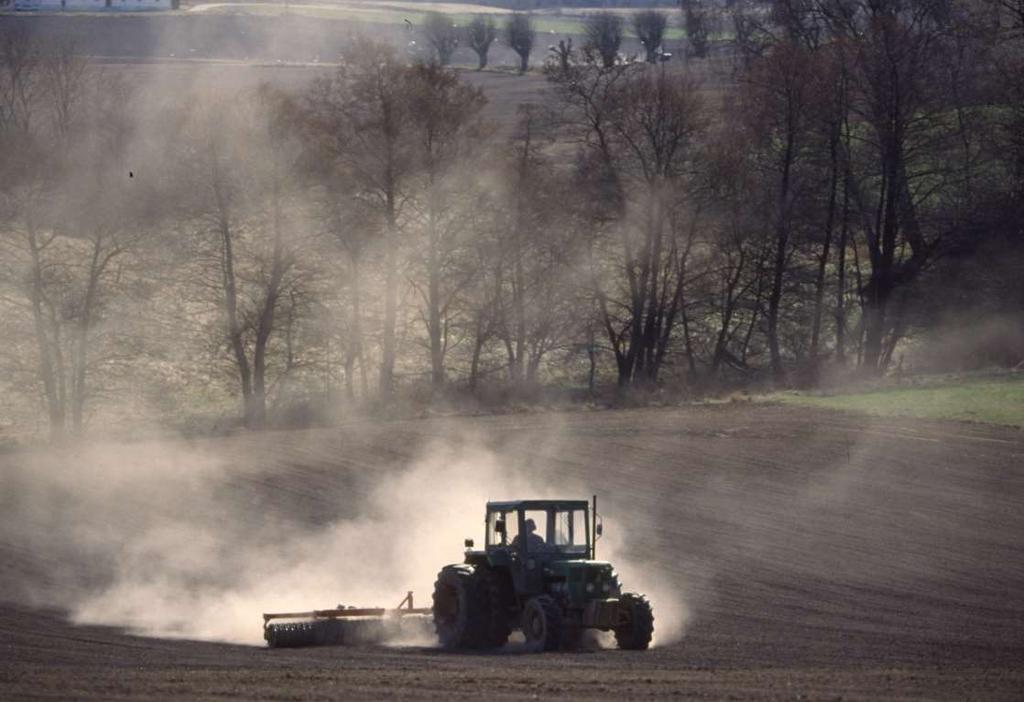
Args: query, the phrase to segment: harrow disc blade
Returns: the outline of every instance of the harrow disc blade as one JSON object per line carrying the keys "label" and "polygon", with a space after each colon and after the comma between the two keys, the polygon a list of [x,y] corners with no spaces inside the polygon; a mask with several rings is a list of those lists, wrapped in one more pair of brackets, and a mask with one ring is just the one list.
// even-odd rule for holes
{"label": "harrow disc blade", "polygon": [[265,632],[265,638],[270,648],[284,648],[331,645],[341,645],[345,643],[342,622],[331,620],[293,622],[267,625]]}
{"label": "harrow disc blade", "polygon": [[319,646],[373,644],[400,637],[411,630],[418,631],[423,628],[423,622],[430,622],[429,617],[419,616],[407,616],[399,618],[367,617],[344,619],[323,619],[293,622],[267,624],[265,631],[265,638],[270,648],[283,648]]}

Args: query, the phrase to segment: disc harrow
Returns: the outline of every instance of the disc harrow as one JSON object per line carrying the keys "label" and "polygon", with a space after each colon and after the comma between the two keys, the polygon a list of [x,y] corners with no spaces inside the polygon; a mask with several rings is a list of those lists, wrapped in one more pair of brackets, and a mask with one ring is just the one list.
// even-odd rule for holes
{"label": "disc harrow", "polygon": [[410,632],[410,625],[423,625],[429,622],[430,608],[414,608],[413,595],[411,590],[395,609],[346,607],[339,604],[338,608],[305,612],[263,613],[264,636],[269,648],[287,648],[317,646],[348,645],[379,643]]}

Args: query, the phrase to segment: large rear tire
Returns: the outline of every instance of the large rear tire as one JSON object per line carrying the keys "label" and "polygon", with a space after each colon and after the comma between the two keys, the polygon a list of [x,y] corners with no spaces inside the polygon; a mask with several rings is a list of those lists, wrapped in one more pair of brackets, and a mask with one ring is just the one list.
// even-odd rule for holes
{"label": "large rear tire", "polygon": [[524,607],[522,618],[522,629],[526,639],[527,648],[534,652],[550,651],[557,650],[561,644],[563,619],[561,609],[551,597],[546,595],[540,595],[529,600]]}
{"label": "large rear tire", "polygon": [[441,645],[448,649],[468,648],[472,649],[487,647],[489,615],[486,604],[487,597],[473,566],[455,565],[443,568],[436,581],[433,596],[433,616],[435,628]]}
{"label": "large rear tire", "polygon": [[652,607],[644,595],[633,593],[624,593],[620,599],[621,605],[629,611],[629,622],[621,627],[616,628],[614,632],[617,643],[620,649],[629,650],[646,650],[649,646],[653,636],[654,622]]}

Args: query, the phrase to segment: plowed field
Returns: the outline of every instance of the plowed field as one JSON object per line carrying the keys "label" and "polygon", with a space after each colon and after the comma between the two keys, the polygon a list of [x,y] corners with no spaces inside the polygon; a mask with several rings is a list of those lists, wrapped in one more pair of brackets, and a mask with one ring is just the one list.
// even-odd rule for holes
{"label": "plowed field", "polygon": [[[529,697],[874,698],[1021,699],[1024,694],[1024,436],[1017,430],[961,423],[888,420],[797,408],[738,405],[695,409],[641,410],[357,423],[337,429],[285,432],[176,444],[134,444],[110,460],[122,469],[136,460],[136,476],[158,471],[150,491],[127,490],[124,477],[97,480],[97,471],[84,467],[75,490],[76,459],[85,466],[93,456],[13,454],[0,458],[0,665],[0,698],[326,698]],[[493,654],[446,653],[425,645],[283,650],[198,640],[193,637],[236,640],[216,627],[218,616],[237,616],[236,580],[266,571],[269,589],[310,588],[309,573],[273,573],[272,561],[253,564],[255,550],[280,534],[309,534],[365,516],[390,480],[402,509],[459,491],[482,455],[494,460],[478,479],[493,482],[505,470],[539,494],[599,495],[609,537],[598,556],[628,558],[635,588],[656,573],[653,600],[660,645],[645,653],[600,650],[531,655],[511,647]],[[361,533],[359,554],[346,559],[344,549],[325,552],[320,567],[344,578],[389,557],[389,542],[415,539],[458,560],[461,544],[417,521],[411,508],[406,521]],[[176,489],[182,468],[148,467],[138,457],[179,450],[218,461],[211,478],[187,478],[190,492]],[[469,468],[412,484],[396,479],[414,463],[425,473],[455,455]],[[189,545],[167,535],[186,524],[189,543],[208,538],[204,553],[220,554],[214,565],[180,558]],[[184,596],[178,603],[163,589],[145,591],[131,608],[118,601],[139,584],[169,583]],[[174,623],[198,602],[210,633]],[[383,605],[396,592],[425,583],[381,583]],[[66,476],[55,482],[40,476],[57,462]],[[478,523],[484,507],[473,494],[470,524]],[[259,639],[259,611],[252,611],[252,639]],[[281,537],[275,554],[286,559],[289,539]],[[480,494],[497,498],[514,496],[483,486]]]}

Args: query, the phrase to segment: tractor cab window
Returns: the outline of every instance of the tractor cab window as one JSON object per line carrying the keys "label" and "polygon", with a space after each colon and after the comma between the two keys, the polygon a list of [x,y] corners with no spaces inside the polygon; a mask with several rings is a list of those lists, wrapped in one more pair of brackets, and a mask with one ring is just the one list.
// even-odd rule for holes
{"label": "tractor cab window", "polygon": [[557,510],[554,514],[554,531],[552,544],[564,551],[585,553],[587,549],[588,541],[586,514],[584,510]]}
{"label": "tractor cab window", "polygon": [[510,533],[514,535],[517,531],[518,526],[515,513],[501,512],[490,512],[488,515],[487,532],[487,545],[508,546],[510,538]]}
{"label": "tractor cab window", "polygon": [[523,527],[513,541],[512,545],[518,547],[525,546],[527,551],[532,551],[536,552],[545,550],[549,542],[547,537],[548,515],[547,510],[526,510],[523,514]]}

